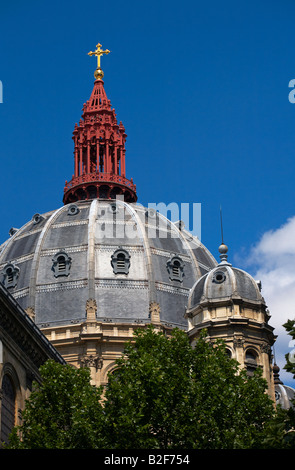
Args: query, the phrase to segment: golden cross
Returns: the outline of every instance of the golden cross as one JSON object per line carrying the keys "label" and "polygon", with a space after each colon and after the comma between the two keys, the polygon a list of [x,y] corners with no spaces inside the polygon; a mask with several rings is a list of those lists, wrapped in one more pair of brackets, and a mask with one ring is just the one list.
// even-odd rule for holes
{"label": "golden cross", "polygon": [[100,57],[104,54],[108,54],[111,52],[107,49],[104,51],[101,49],[102,45],[98,43],[96,46],[96,50],[94,52],[92,51],[89,52],[88,55],[93,56],[93,55],[97,56],[97,68],[100,68]]}

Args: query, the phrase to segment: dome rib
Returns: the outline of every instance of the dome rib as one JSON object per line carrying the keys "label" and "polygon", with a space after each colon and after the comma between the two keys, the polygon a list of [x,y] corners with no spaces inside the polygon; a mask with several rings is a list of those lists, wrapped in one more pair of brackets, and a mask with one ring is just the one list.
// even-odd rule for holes
{"label": "dome rib", "polygon": [[0,264],[1,264],[6,261],[5,256],[8,251],[13,243],[23,235],[24,235],[27,229],[32,223],[32,219],[29,221],[14,233],[7,241],[2,244],[2,249],[0,253]]}
{"label": "dome rib", "polygon": [[95,273],[96,269],[95,262],[95,234],[96,224],[98,209],[98,203],[96,198],[91,202],[90,209],[88,219],[89,220],[88,227],[88,241],[87,260],[88,282],[89,299],[95,299]]}
{"label": "dome rib", "polygon": [[149,302],[157,302],[157,297],[156,293],[155,280],[151,254],[150,245],[148,242],[148,238],[144,227],[141,221],[139,216],[132,206],[124,202],[122,203],[132,215],[135,221],[137,226],[140,230],[141,239],[143,244],[144,249],[144,253],[146,261],[146,265],[148,281],[149,291]]}
{"label": "dome rib", "polygon": [[184,235],[184,233],[187,234],[187,232],[179,229],[174,223],[170,222],[173,227],[174,230],[177,231],[178,235],[183,241],[183,245],[185,250],[190,253],[190,255],[195,261],[195,263],[193,263],[193,269],[196,276],[197,277],[201,277],[201,273],[198,261],[196,258],[194,253],[193,250],[192,250],[189,242]]}
{"label": "dome rib", "polygon": [[28,307],[35,309],[36,291],[37,279],[37,275],[39,264],[42,247],[43,241],[49,230],[52,224],[56,219],[61,212],[65,210],[65,207],[62,207],[53,212],[53,213],[49,218],[45,224],[39,236],[39,237],[34,254],[31,271],[30,283],[29,288],[29,294]]}

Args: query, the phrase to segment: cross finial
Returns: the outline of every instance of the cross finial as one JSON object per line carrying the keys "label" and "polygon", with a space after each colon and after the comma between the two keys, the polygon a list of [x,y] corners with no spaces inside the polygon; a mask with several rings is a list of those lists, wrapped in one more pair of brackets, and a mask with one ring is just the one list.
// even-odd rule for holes
{"label": "cross finial", "polygon": [[96,50],[95,51],[91,51],[87,54],[90,56],[94,56],[93,55],[97,56],[97,69],[101,70],[100,61],[101,56],[104,54],[109,54],[110,52],[110,51],[106,49],[105,51],[102,50],[102,46],[99,42],[96,46]]}

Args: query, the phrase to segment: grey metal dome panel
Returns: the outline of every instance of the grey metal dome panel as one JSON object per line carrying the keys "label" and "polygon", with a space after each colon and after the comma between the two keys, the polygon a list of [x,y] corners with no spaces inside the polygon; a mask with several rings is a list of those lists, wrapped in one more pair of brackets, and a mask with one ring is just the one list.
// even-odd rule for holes
{"label": "grey metal dome panel", "polygon": [[86,311],[85,307],[88,298],[86,286],[86,283],[80,283],[76,282],[71,284],[71,283],[55,285],[53,284],[46,287],[39,287],[37,292],[35,305],[36,319],[36,323],[40,326],[47,326],[71,323],[75,320],[82,320],[86,318]]}
{"label": "grey metal dome panel", "polygon": [[57,248],[58,249],[65,247],[74,246],[78,246],[86,244],[88,240],[88,228],[86,224],[69,225],[69,224],[64,225],[60,224],[56,224],[49,230],[43,245],[43,249]]}
{"label": "grey metal dome panel", "polygon": [[29,284],[31,276],[32,264],[33,259],[31,258],[30,258],[23,262],[17,262],[17,266],[20,268],[17,286],[14,290],[21,290],[26,288]]}
{"label": "grey metal dome panel", "polygon": [[206,275],[205,275],[196,283],[192,290],[190,297],[190,305],[188,306],[195,306],[199,304],[203,295],[204,295],[204,286],[206,279]]}
{"label": "grey metal dome panel", "polygon": [[125,321],[148,320],[149,316],[148,302],[149,296],[147,287],[143,284],[132,282],[121,281],[108,282],[101,282],[97,284],[96,296],[97,306],[97,318],[101,318],[105,320],[110,320]]}
{"label": "grey metal dome panel", "polygon": [[162,322],[167,324],[176,326],[182,328],[187,328],[187,321],[183,319],[186,310],[187,300],[188,291],[186,295],[179,287],[179,292],[175,292],[171,293],[168,288],[167,291],[159,290],[157,294],[158,296],[158,301],[161,307],[160,318]]}
{"label": "grey metal dome panel", "polygon": [[[95,200],[75,203],[77,210],[69,211],[71,204],[42,215],[37,224],[31,220],[13,235],[14,236],[1,246],[0,261],[1,270],[9,260],[20,268],[17,286],[9,290],[24,308],[32,307],[35,311],[37,325],[46,324],[55,325],[84,319],[86,314],[86,300],[95,297],[97,304],[97,318],[115,321],[149,321],[149,302],[159,302],[162,321],[186,327],[186,321],[183,317],[187,303],[190,289],[203,272],[207,272],[216,266],[216,261],[200,241],[184,231],[179,231],[178,227],[158,213],[155,218],[160,229],[152,237],[148,236],[151,223],[146,216],[147,209],[141,206],[120,201]],[[111,256],[118,248],[124,248],[130,254],[130,267],[127,274],[115,273],[111,264]],[[184,276],[182,282],[170,280],[166,263],[173,254],[180,256],[184,263]],[[62,249],[71,260],[69,271],[65,276],[56,277],[53,268],[53,257]]]}
{"label": "grey metal dome panel", "polygon": [[40,235],[41,231],[36,231],[38,232],[32,233],[29,232],[20,238],[16,238],[14,242],[10,244],[8,250],[4,254],[1,261],[3,262],[7,262],[12,259],[16,259],[23,256],[33,253],[36,247],[38,239]]}
{"label": "grey metal dome panel", "polygon": [[256,282],[248,274],[243,271],[238,269],[234,269],[235,276],[237,285],[237,290],[239,293],[239,295],[243,298],[251,300],[260,300],[261,298]]}
{"label": "grey metal dome panel", "polygon": [[71,249],[64,248],[71,256],[72,261],[71,265],[70,274],[67,278],[63,277],[55,277],[52,269],[53,261],[52,263],[53,255],[60,249],[42,251],[40,255],[36,281],[38,285],[50,286],[51,283],[57,284],[61,284],[65,285],[72,280],[78,280],[87,279],[87,251],[82,251],[80,252],[71,250]]}
{"label": "grey metal dome panel", "polygon": [[[223,266],[219,266],[211,271],[206,280],[205,289],[205,296],[210,299],[218,299],[227,298],[232,296],[235,289],[235,280],[232,274],[232,270],[226,266],[222,267]],[[220,283],[216,282],[215,278],[217,273],[224,273],[224,281]]]}
{"label": "grey metal dome panel", "polygon": [[[60,213],[56,220],[56,223],[61,223],[65,222],[69,223],[73,222],[74,223],[79,222],[83,220],[88,220],[89,212],[89,203],[87,202],[84,207],[82,202],[81,204],[80,202],[79,206],[76,204],[69,204],[69,206],[67,206],[67,210],[64,211]],[[70,213],[68,209],[72,206],[77,206],[78,210],[78,212],[73,214]]]}

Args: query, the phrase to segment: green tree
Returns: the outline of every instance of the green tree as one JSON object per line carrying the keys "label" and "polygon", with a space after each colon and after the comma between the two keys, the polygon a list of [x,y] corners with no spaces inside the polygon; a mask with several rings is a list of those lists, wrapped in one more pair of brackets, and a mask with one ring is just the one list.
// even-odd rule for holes
{"label": "green tree", "polygon": [[[287,411],[278,406],[276,418],[267,424],[267,437],[265,443],[266,446],[284,448],[286,449],[295,448],[295,401],[294,399],[292,405]],[[284,369],[293,374],[293,378],[295,378],[295,347],[291,352],[286,354],[286,364]],[[295,320],[288,320],[283,326],[294,341],[295,339]]]}
{"label": "green tree", "polygon": [[117,368],[109,378],[105,407],[106,419],[106,433],[114,448],[157,448],[214,449],[263,447],[265,438],[265,423],[272,419],[275,414],[273,403],[266,392],[267,385],[260,372],[255,373],[254,377],[248,378],[245,370],[240,370],[237,362],[227,356],[224,343],[219,342],[212,344],[205,339],[205,331],[192,349],[187,336],[182,330],[175,329],[170,338],[150,327],[135,333],[135,343],[130,342],[126,347],[124,356],[117,361]]}
{"label": "green tree", "polygon": [[[295,379],[295,346],[291,353],[286,354],[286,364],[284,368],[285,369],[289,372],[293,374],[293,378]],[[283,325],[286,330],[293,340],[295,340],[295,320],[289,320]]]}
{"label": "green tree", "polygon": [[[287,411],[284,416],[284,430],[285,432],[284,437],[284,441],[285,447],[290,448],[290,447],[295,448],[295,398],[292,402],[292,406]],[[293,374],[293,378],[295,379],[295,343],[292,352],[286,354],[286,364],[284,368],[289,372]],[[288,320],[283,326],[292,338],[292,340],[295,340],[295,320]]]}
{"label": "green tree", "polygon": [[26,448],[71,449],[75,448],[128,449],[167,449],[172,448],[194,449],[273,448],[294,448],[294,411],[276,410],[266,391],[267,385],[259,369],[252,378],[247,377],[246,370],[241,370],[237,362],[229,358],[222,342],[211,343],[207,341],[205,331],[192,349],[186,333],[175,328],[170,338],[150,327],[136,332],[134,338],[126,346],[124,354],[117,362],[117,368],[109,377],[109,384],[102,399],[102,389],[91,386],[89,369],[77,369],[49,361],[40,368],[42,383],[35,385],[24,411],[22,425],[14,430],[11,436],[9,448]]}
{"label": "green tree", "polygon": [[42,380],[41,385],[34,383],[34,389],[26,403],[23,415],[23,422],[21,426],[14,429],[10,437],[10,443],[8,448],[18,448],[27,449],[40,448],[47,449],[100,448],[104,447],[105,441],[102,433],[104,417],[101,403],[101,390],[91,385],[90,380],[90,374],[88,369],[75,369],[68,365],[62,365],[50,360],[40,368]]}

